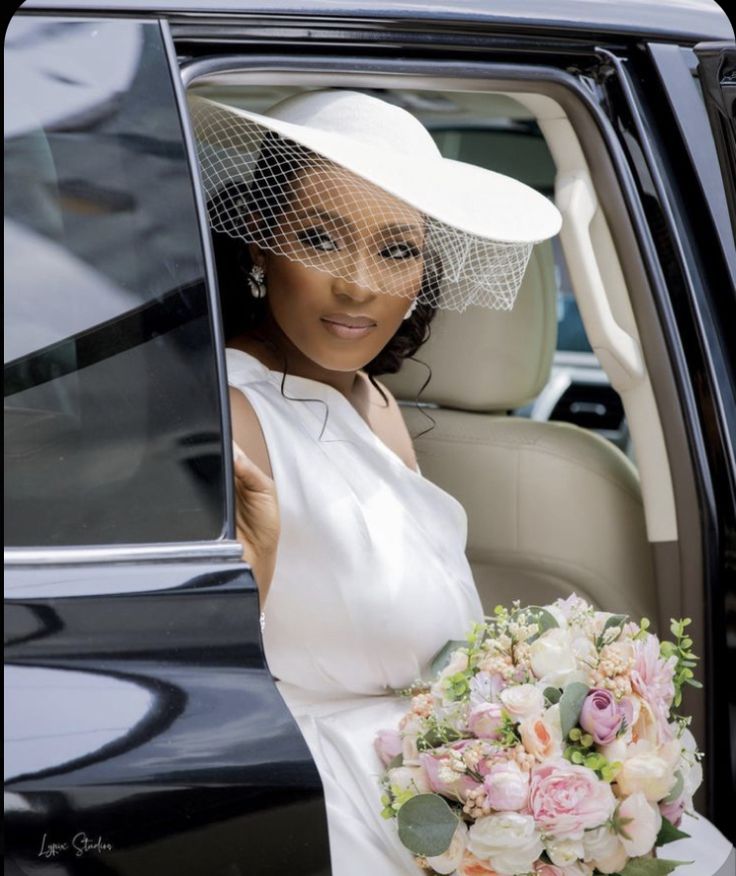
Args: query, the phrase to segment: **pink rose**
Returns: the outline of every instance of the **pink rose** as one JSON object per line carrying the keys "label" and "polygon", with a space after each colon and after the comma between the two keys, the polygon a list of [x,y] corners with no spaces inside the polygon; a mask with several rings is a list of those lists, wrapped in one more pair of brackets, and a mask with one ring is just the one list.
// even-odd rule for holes
{"label": "pink rose", "polygon": [[383,729],[378,731],[374,739],[374,747],[383,765],[387,766],[390,761],[402,752],[402,739],[399,731],[390,729]]}
{"label": "pink rose", "polygon": [[536,767],[532,771],[529,806],[536,822],[542,834],[553,834],[559,838],[581,838],[584,830],[597,827],[611,817],[616,805],[616,800],[609,784],[599,779],[594,772],[585,767],[572,764],[558,757]]}
{"label": "pink rose", "polygon": [[498,703],[487,702],[479,705],[472,709],[468,718],[468,728],[477,738],[493,739],[497,739],[503,722],[503,707]]}
{"label": "pink rose", "polygon": [[495,764],[484,778],[484,784],[487,802],[494,810],[503,811],[511,811],[523,809],[528,804],[529,790],[529,774],[522,771],[515,761],[507,761]]}
{"label": "pink rose", "polygon": [[680,823],[687,804],[686,796],[683,794],[678,799],[673,802],[668,803],[664,802],[659,802],[659,808],[661,815],[669,821],[677,828]]}
{"label": "pink rose", "polygon": [[448,757],[440,757],[424,752],[419,755],[420,764],[425,769],[431,790],[436,793],[451,797],[459,797],[463,802],[467,797],[468,791],[480,787],[479,783],[466,774],[454,773],[449,767],[450,761]]}
{"label": "pink rose", "polygon": [[591,735],[597,744],[604,745],[611,743],[615,738],[622,724],[624,715],[611,692],[600,688],[595,688],[589,691],[583,703],[579,720],[580,726]]}

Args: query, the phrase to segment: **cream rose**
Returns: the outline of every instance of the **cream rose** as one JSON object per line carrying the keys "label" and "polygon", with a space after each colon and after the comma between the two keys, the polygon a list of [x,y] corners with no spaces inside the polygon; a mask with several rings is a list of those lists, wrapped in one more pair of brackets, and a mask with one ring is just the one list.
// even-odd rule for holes
{"label": "cream rose", "polygon": [[556,839],[552,837],[545,842],[545,849],[552,863],[558,867],[567,867],[583,857],[584,853],[582,840],[566,839]]}
{"label": "cream rose", "polygon": [[463,859],[467,845],[468,833],[468,828],[464,821],[460,820],[451,841],[450,845],[446,851],[440,855],[436,856],[428,856],[427,861],[432,868],[438,873],[443,874],[451,874],[455,872]]}
{"label": "cream rose", "polygon": [[675,774],[675,767],[679,759],[679,743],[674,739],[675,747],[670,743],[657,748],[648,740],[642,740],[628,747],[627,755],[616,778],[619,791],[622,796],[629,796],[641,791],[649,802],[656,802],[666,797],[676,781]]}
{"label": "cream rose", "polygon": [[593,863],[596,869],[605,874],[614,874],[623,869],[628,859],[628,856],[619,837],[605,825],[591,830],[586,830],[583,836],[584,859]]}
{"label": "cream rose", "polygon": [[623,829],[620,839],[629,857],[638,857],[650,852],[654,845],[662,823],[662,817],[658,807],[647,800],[642,792],[637,792],[623,799],[619,807],[619,814],[622,819],[628,820]]}
{"label": "cream rose", "polygon": [[533,684],[522,684],[506,688],[499,695],[500,700],[514,722],[518,722],[528,718],[539,716],[544,710],[544,697],[542,691]]}
{"label": "cream rose", "polygon": [[401,766],[389,770],[387,774],[390,784],[395,787],[400,791],[412,790],[415,794],[426,793],[431,793],[431,788],[425,771],[422,767],[414,766]]}
{"label": "cream rose", "polygon": [[481,860],[488,861],[499,876],[512,876],[530,871],[544,848],[532,817],[514,812],[507,812],[490,815],[480,818],[469,828],[468,849]]}

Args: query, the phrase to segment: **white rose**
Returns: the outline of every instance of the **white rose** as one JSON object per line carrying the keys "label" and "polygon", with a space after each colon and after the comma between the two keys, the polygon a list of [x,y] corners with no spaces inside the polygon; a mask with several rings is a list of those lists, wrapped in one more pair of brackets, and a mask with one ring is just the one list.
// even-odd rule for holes
{"label": "white rose", "polygon": [[545,703],[542,691],[533,684],[522,684],[516,686],[508,687],[501,691],[499,698],[515,723],[525,719],[536,717],[543,712]]}
{"label": "white rose", "polygon": [[566,839],[558,839],[550,838],[545,844],[545,849],[553,864],[559,867],[566,867],[571,865],[584,856],[584,852],[582,840]]}
{"label": "white rose", "polygon": [[416,794],[425,793],[431,793],[431,788],[425,770],[417,766],[399,766],[388,771],[387,775],[391,785],[396,786],[400,791],[413,790]]}
{"label": "white rose", "polygon": [[624,827],[620,839],[629,857],[638,857],[650,852],[654,845],[662,823],[662,817],[657,805],[649,802],[642,792],[637,792],[623,799],[619,807],[619,814],[622,819],[631,819]]}
{"label": "white rose", "polygon": [[646,740],[642,740],[629,747],[626,758],[615,780],[622,796],[629,796],[641,791],[649,802],[656,802],[666,797],[675,783],[675,773],[669,744],[658,749]]}
{"label": "white rose", "polygon": [[697,749],[697,744],[693,735],[690,730],[685,728],[679,741],[682,748],[680,762],[680,767],[684,781],[684,793],[687,798],[692,798],[702,782],[703,778],[703,772],[701,764],[695,757]]}
{"label": "white rose", "polygon": [[545,606],[545,610],[554,617],[561,629],[567,629],[568,623],[567,613],[563,604],[562,605],[562,600],[557,600],[557,602],[550,605]]}
{"label": "white rose", "polygon": [[597,749],[609,762],[623,762],[627,754],[627,746],[625,742],[622,738],[617,738],[607,745],[598,746]]}
{"label": "white rose", "polygon": [[436,856],[428,856],[427,861],[434,870],[441,874],[453,874],[459,866],[464,855],[467,843],[468,835],[468,829],[464,821],[460,820],[451,841],[450,845],[446,851],[440,855]]}
{"label": "white rose", "polygon": [[545,632],[530,645],[530,659],[532,670],[537,678],[552,686],[556,686],[568,683],[570,674],[577,671],[576,658],[571,646],[570,634],[565,630],[558,628],[553,628]]}
{"label": "white rose", "polygon": [[617,873],[625,867],[628,857],[621,841],[606,825],[590,830],[586,830],[583,836],[584,857],[586,861],[592,861],[596,869],[605,874]]}
{"label": "white rose", "polygon": [[597,650],[593,641],[585,635],[577,635],[572,638],[571,645],[572,651],[575,656],[577,668],[587,670],[596,664],[598,656]]}
{"label": "white rose", "polygon": [[544,848],[532,816],[511,812],[505,812],[482,817],[469,828],[468,847],[471,852],[483,861],[488,861],[499,876],[514,876],[514,874],[529,872]]}

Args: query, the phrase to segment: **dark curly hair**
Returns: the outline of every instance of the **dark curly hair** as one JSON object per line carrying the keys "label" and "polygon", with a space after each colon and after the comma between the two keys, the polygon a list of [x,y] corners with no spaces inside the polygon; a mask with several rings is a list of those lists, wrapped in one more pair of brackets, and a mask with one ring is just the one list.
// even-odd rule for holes
{"label": "dark curly hair", "polygon": [[[266,135],[250,184],[234,180],[218,191],[207,204],[212,223],[218,230],[212,230],[225,338],[226,342],[243,334],[255,333],[264,322],[268,311],[268,298],[253,298],[248,292],[247,279],[253,264],[242,232],[243,226],[255,216],[260,217],[260,234],[267,237],[273,232],[288,204],[292,181],[306,158],[317,157],[304,147],[270,132]],[[411,316],[403,321],[388,343],[363,369],[386,403],[386,396],[374,380],[376,376],[399,372],[404,359],[412,358],[431,335],[430,325],[438,310],[432,302],[438,301],[443,268],[438,258],[426,257],[420,291],[420,300]],[[431,368],[422,362],[430,371],[417,396],[425,389],[431,378]]]}

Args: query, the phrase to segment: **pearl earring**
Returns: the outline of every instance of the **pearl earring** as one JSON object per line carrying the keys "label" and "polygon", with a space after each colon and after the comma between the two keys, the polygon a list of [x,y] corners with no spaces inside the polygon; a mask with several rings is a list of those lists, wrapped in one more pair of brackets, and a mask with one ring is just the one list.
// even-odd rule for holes
{"label": "pearl earring", "polygon": [[248,283],[250,288],[250,292],[253,297],[260,300],[266,296],[265,272],[262,266],[255,264],[251,269],[248,276]]}
{"label": "pearl earring", "polygon": [[409,319],[414,312],[416,308],[419,300],[415,298],[404,316],[403,320]]}

